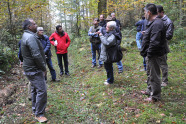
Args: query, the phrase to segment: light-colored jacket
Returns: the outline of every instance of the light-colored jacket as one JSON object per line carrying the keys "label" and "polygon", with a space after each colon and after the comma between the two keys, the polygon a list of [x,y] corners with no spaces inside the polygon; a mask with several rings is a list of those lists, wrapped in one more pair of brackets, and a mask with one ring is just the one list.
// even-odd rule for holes
{"label": "light-colored jacket", "polygon": [[28,30],[25,30],[21,40],[22,40],[21,45],[21,50],[23,58],[23,68],[25,72],[26,73],[30,72],[29,73],[41,71],[46,71],[46,66],[45,68],[46,63],[45,56],[42,44],[41,43],[38,38],[38,36],[34,33]]}
{"label": "light-colored jacket", "polygon": [[107,56],[106,49],[114,45],[116,45],[116,39],[115,35],[112,34],[108,36],[104,35],[106,36],[100,36],[101,42],[101,48],[100,59],[98,60],[105,62],[107,61]]}

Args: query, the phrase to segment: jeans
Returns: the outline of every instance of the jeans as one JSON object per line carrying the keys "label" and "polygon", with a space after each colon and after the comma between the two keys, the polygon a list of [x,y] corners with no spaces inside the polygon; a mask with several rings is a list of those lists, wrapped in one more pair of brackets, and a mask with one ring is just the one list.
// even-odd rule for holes
{"label": "jeans", "polygon": [[63,54],[57,54],[58,63],[60,70],[60,74],[63,73],[63,69],[62,60],[62,56],[63,58],[65,69],[65,73],[69,73],[68,68],[68,58],[67,53]]}
{"label": "jeans", "polygon": [[141,32],[137,32],[136,37],[136,41],[138,49],[141,49],[141,41],[142,43],[141,39],[142,33]]}
{"label": "jeans", "polygon": [[[101,44],[95,44],[95,47],[91,42],[91,46],[92,58],[92,64],[95,65],[96,65],[96,50],[98,52],[98,56],[100,54],[101,46]],[[99,65],[102,65],[104,63],[101,61],[99,61]]]}
{"label": "jeans", "polygon": [[49,68],[52,79],[53,80],[57,79],[56,78],[56,73],[53,67],[51,58],[47,58],[49,59],[46,59],[46,61],[48,68]]}
{"label": "jeans", "polygon": [[117,63],[118,69],[119,71],[123,71],[123,66],[121,61],[120,61],[118,62]]}
{"label": "jeans", "polygon": [[46,83],[45,79],[44,74],[43,72],[39,72],[33,75],[27,75],[28,80],[31,82],[31,87],[32,103],[32,109],[34,113],[37,117],[40,116],[44,116],[45,110],[47,103],[47,90]]}
{"label": "jeans", "polygon": [[107,82],[111,84],[114,82],[113,68],[113,64],[111,63],[104,63],[104,66],[106,70],[107,74]]}

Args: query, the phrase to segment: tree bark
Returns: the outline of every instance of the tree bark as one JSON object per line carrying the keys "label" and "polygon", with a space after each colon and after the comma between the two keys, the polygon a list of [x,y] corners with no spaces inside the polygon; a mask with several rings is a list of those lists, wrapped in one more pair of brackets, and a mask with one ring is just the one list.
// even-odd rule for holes
{"label": "tree bark", "polygon": [[107,0],[100,0],[98,4],[98,15],[105,14],[106,14],[107,4]]}

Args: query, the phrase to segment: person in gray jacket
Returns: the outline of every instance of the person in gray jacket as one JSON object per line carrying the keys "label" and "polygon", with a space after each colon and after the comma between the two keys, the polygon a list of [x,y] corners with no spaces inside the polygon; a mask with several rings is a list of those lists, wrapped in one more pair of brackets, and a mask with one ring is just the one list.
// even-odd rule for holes
{"label": "person in gray jacket", "polygon": [[106,49],[114,45],[116,45],[117,40],[116,39],[115,34],[114,36],[116,26],[116,22],[115,21],[111,21],[107,23],[106,30],[107,33],[103,36],[103,34],[101,33],[99,34],[101,41],[101,46],[100,61],[103,61],[104,62],[104,66],[106,70],[107,74],[107,80],[103,83],[106,85],[112,84],[114,81],[113,66],[113,64],[108,62],[107,61],[108,58],[107,57]]}
{"label": "person in gray jacket", "polygon": [[24,32],[21,40],[21,46],[23,61],[23,67],[25,74],[30,82],[31,82],[31,86],[32,104],[32,108],[33,112],[35,115],[35,119],[36,119],[40,122],[45,122],[48,120],[47,119],[44,115],[47,102],[47,92],[46,83],[44,75],[44,73],[46,70],[46,63],[44,51],[41,43],[38,38],[37,33],[36,35],[37,27],[37,26],[34,20],[32,19],[27,19],[23,22],[23,26]]}

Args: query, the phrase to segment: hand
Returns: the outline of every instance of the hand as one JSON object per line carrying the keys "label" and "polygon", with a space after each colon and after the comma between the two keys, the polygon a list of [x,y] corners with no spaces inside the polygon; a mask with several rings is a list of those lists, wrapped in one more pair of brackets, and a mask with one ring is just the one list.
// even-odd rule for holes
{"label": "hand", "polygon": [[141,32],[144,36],[145,32],[145,31],[141,31]]}
{"label": "hand", "polygon": [[23,63],[24,62],[20,62],[20,67],[22,67]]}
{"label": "hand", "polygon": [[99,35],[101,32],[99,31],[95,33]]}
{"label": "hand", "polygon": [[99,36],[102,36],[104,34],[100,33],[99,32]]}

